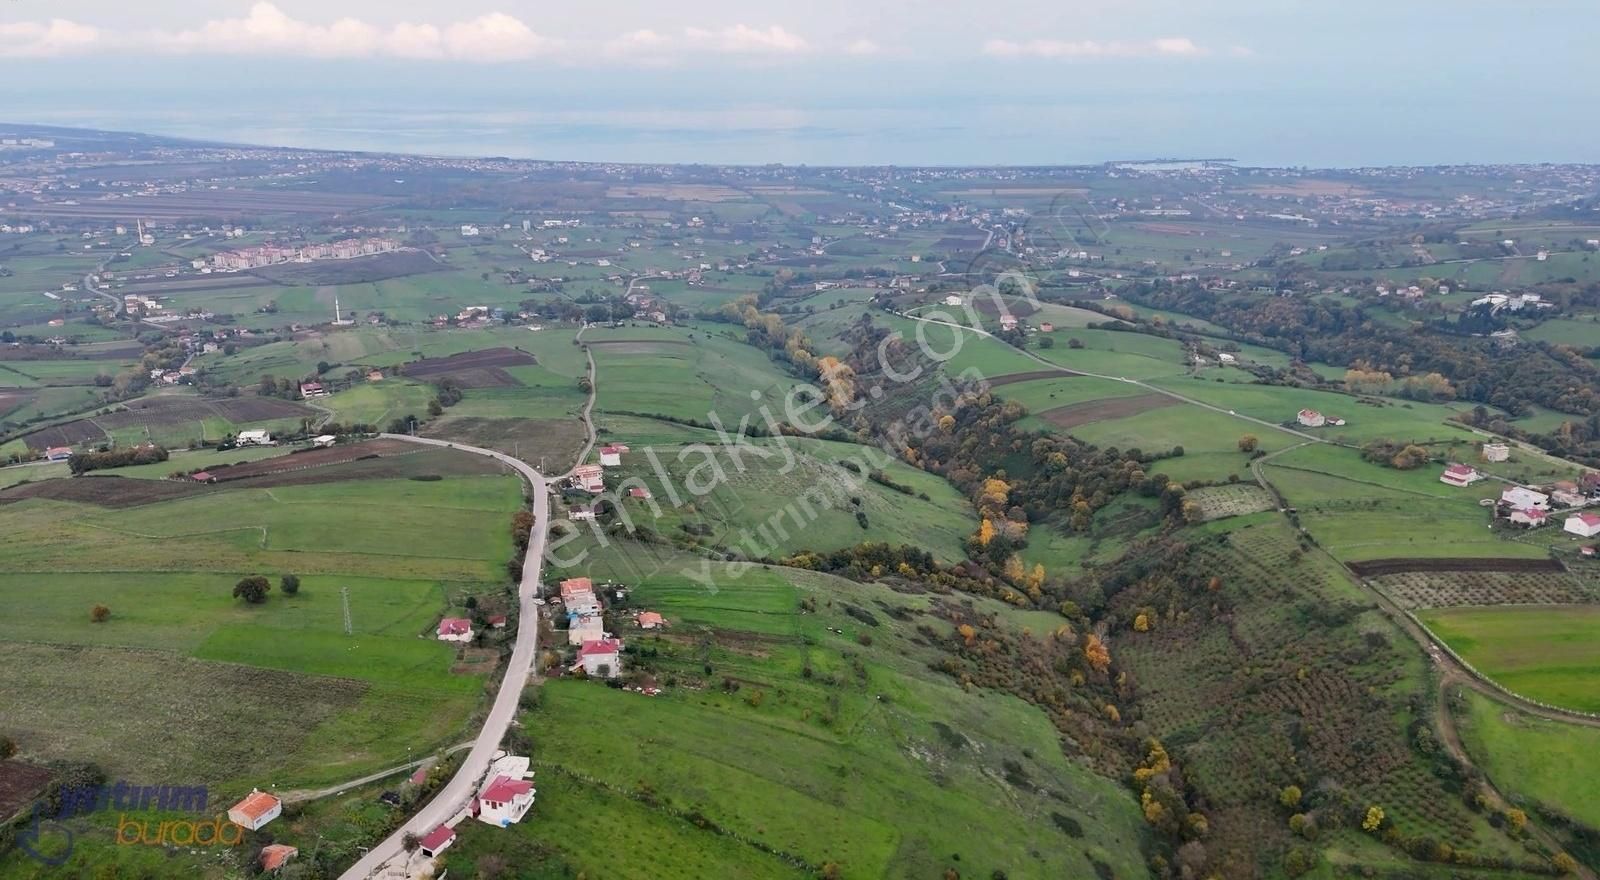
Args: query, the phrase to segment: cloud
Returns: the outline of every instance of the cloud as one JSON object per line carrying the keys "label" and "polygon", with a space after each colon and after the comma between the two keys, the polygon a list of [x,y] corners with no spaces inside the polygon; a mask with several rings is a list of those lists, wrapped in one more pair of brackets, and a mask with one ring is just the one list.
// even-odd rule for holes
{"label": "cloud", "polygon": [[845,48],[846,54],[861,56],[869,56],[881,54],[883,50],[881,46],[872,40],[868,39],[860,39],[848,44]]}
{"label": "cloud", "polygon": [[701,49],[730,54],[791,54],[807,52],[811,47],[805,39],[777,25],[763,29],[753,28],[741,23],[713,30],[693,27],[684,28],[685,41],[691,49]]}
{"label": "cloud", "polygon": [[[608,57],[649,65],[672,64],[709,55],[718,55],[761,60],[800,57],[821,51],[804,37],[778,25],[759,27],[738,23],[716,28],[689,26],[675,32],[666,33],[645,29],[627,32],[605,43],[601,49]],[[849,54],[867,55],[879,52],[877,44],[861,38],[837,50]]]}
{"label": "cloud", "polygon": [[148,30],[104,36],[97,28],[58,19],[47,23],[0,24],[0,57],[37,57],[67,54],[91,49],[137,53],[288,56],[322,58],[360,58],[453,59],[483,62],[521,60],[550,52],[558,46],[556,41],[540,36],[519,19],[503,13],[492,13],[442,26],[402,22],[386,28],[347,16],[323,25],[291,17],[271,2],[256,2],[243,17],[211,19],[191,28],[175,30]]}
{"label": "cloud", "polygon": [[0,57],[50,57],[84,51],[95,45],[100,40],[100,32],[95,28],[62,19],[53,19],[45,23],[32,22],[0,23]]}
{"label": "cloud", "polygon": [[989,56],[1007,58],[1125,58],[1148,57],[1198,57],[1212,54],[1209,50],[1195,43],[1190,37],[1171,36],[1144,41],[1116,41],[1036,39],[1021,42],[1002,39],[990,39],[981,46],[982,53]]}

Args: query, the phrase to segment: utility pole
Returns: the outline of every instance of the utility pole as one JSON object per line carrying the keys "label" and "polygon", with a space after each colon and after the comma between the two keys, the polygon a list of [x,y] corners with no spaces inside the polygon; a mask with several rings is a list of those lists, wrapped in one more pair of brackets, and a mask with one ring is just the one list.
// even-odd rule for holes
{"label": "utility pole", "polygon": [[349,602],[348,587],[341,587],[341,595],[343,610],[343,621],[344,631],[346,635],[351,635],[353,628]]}

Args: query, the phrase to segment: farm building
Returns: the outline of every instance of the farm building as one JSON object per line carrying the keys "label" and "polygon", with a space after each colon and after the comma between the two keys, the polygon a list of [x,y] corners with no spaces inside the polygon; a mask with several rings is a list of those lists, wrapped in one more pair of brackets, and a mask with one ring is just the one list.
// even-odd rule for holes
{"label": "farm building", "polygon": [[1570,516],[1565,520],[1564,531],[1583,537],[1593,537],[1600,534],[1600,514],[1585,512]]}
{"label": "farm building", "polygon": [[572,478],[574,485],[590,493],[598,494],[604,490],[603,470],[601,465],[582,465],[574,469]]}
{"label": "farm building", "polygon": [[1485,461],[1492,462],[1506,462],[1509,458],[1510,452],[1509,445],[1502,443],[1485,443],[1482,448],[1482,454]]}
{"label": "farm building", "polygon": [[215,482],[216,479],[214,475],[205,471],[200,471],[191,475],[191,478],[195,481],[205,483]]}
{"label": "farm building", "polygon": [[274,442],[269,432],[265,430],[249,430],[239,432],[235,441],[237,446],[266,445],[273,445]]}
{"label": "farm building", "polygon": [[1039,331],[1046,333],[1054,332],[1054,327],[1052,322],[1042,322],[1039,327]]}
{"label": "farm building", "polygon": [[504,827],[520,822],[531,807],[534,799],[535,791],[531,782],[498,774],[475,798],[471,808],[474,816],[487,824]]}
{"label": "farm building", "polygon": [[667,624],[662,615],[656,612],[646,611],[639,614],[637,620],[640,627],[644,629],[654,629],[663,627]]}
{"label": "farm building", "polygon": [[283,844],[271,844],[262,848],[259,856],[261,867],[263,873],[270,873],[278,870],[291,859],[298,855],[298,848]]}
{"label": "farm building", "polygon": [[52,447],[46,450],[46,459],[50,461],[65,461],[71,458],[73,451],[71,447]]}
{"label": "farm building", "polygon": [[580,646],[586,642],[602,640],[605,636],[602,618],[598,615],[582,614],[569,617],[568,644],[572,646]]}
{"label": "farm building", "polygon": [[569,520],[576,521],[594,521],[597,516],[593,508],[585,506],[576,506],[569,509],[568,514]]}
{"label": "farm building", "polygon": [[437,638],[444,641],[469,642],[474,636],[470,619],[464,618],[443,618],[439,624],[437,630]]}
{"label": "farm building", "polygon": [[425,857],[432,858],[436,857],[451,845],[456,839],[456,832],[447,825],[441,824],[420,839],[419,848]]}
{"label": "farm building", "polygon": [[1500,503],[1514,509],[1531,509],[1546,510],[1549,505],[1549,497],[1542,493],[1522,487],[1514,487],[1501,492]]}
{"label": "farm building", "polygon": [[600,639],[584,642],[580,647],[578,654],[578,663],[588,675],[609,678],[617,677],[622,672],[620,656],[621,642],[615,639]]}
{"label": "farm building", "polygon": [[1306,427],[1321,427],[1327,424],[1327,418],[1322,414],[1316,411],[1307,409],[1303,409],[1297,415],[1297,423]]}
{"label": "farm building", "polygon": [[384,377],[383,371],[374,369],[369,371],[366,378],[370,382],[374,382],[381,381]]}
{"label": "farm building", "polygon": [[1547,522],[1549,514],[1544,510],[1537,508],[1527,508],[1525,509],[1516,509],[1511,512],[1509,519],[1512,523],[1533,528],[1542,526]]}
{"label": "farm building", "polygon": [[1001,316],[1000,321],[1000,326],[1003,331],[1015,330],[1018,325],[1018,319],[1010,314]]}
{"label": "farm building", "polygon": [[328,396],[328,393],[323,385],[317,382],[300,383],[299,389],[302,399],[318,398]]}
{"label": "farm building", "polygon": [[1476,470],[1469,466],[1458,464],[1447,466],[1440,477],[1440,482],[1459,487],[1467,487],[1483,478]]}
{"label": "farm building", "polygon": [[625,446],[613,445],[608,445],[599,450],[601,466],[610,467],[620,466],[621,460],[621,455],[629,449]]}
{"label": "farm building", "polygon": [[504,614],[498,614],[487,617],[487,622],[490,627],[496,629],[502,629],[506,627],[508,623],[508,616]]}
{"label": "farm building", "polygon": [[946,296],[943,300],[944,305],[955,307],[959,307],[963,304],[963,300],[961,296],[953,294]]}
{"label": "farm building", "polygon": [[648,488],[635,486],[629,489],[629,494],[631,498],[644,500],[648,500],[653,497]]}
{"label": "farm building", "polygon": [[337,437],[334,435],[320,435],[312,439],[312,446],[315,448],[329,448],[333,446],[337,443]]}
{"label": "farm building", "polygon": [[1600,472],[1586,472],[1580,477],[1579,482],[1580,487],[1583,492],[1588,495],[1600,495]]}
{"label": "farm building", "polygon": [[254,789],[250,794],[230,808],[227,813],[229,820],[248,830],[258,830],[279,816],[282,811],[281,801],[273,795]]}

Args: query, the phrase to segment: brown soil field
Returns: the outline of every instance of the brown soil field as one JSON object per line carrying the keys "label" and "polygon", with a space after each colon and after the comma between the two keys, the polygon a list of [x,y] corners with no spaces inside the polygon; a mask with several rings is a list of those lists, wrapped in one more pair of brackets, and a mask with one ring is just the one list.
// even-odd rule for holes
{"label": "brown soil field", "polygon": [[1018,195],[1051,196],[1060,194],[1081,195],[1087,194],[1089,190],[1082,188],[1027,185],[997,185],[992,187],[942,191],[942,194],[965,197],[984,197],[994,195]]}
{"label": "brown soil field", "polygon": [[1347,182],[1328,180],[1299,180],[1299,181],[1268,184],[1245,187],[1243,191],[1258,195],[1313,196],[1342,195],[1357,196],[1371,195],[1371,191]]}
{"label": "brown soil field", "polygon": [[1565,572],[1565,568],[1558,561],[1551,559],[1483,558],[1447,558],[1391,558],[1348,563],[1348,567],[1361,577],[1376,577],[1411,572],[1547,572],[1554,573]]}
{"label": "brown soil field", "polygon": [[536,364],[537,360],[532,355],[516,349],[502,347],[462,353],[442,358],[428,358],[403,364],[403,374],[409,378],[427,380],[449,376],[465,388],[520,387],[522,383],[505,371],[504,367]]}
{"label": "brown soil field", "polygon": [[240,397],[209,401],[210,405],[225,418],[233,422],[247,422],[306,417],[316,415],[315,411],[298,403],[274,398]]}
{"label": "brown soil field", "polygon": [[50,770],[9,759],[0,761],[0,822],[7,821],[31,802],[46,786],[54,775]]}
{"label": "brown soil field", "polygon": [[1077,426],[1100,421],[1122,418],[1165,407],[1179,405],[1181,401],[1163,394],[1148,393],[1139,395],[1067,405],[1043,412],[1040,417],[1063,429],[1070,429]]}
{"label": "brown soil field", "polygon": [[[975,310],[987,316],[998,316],[1000,312],[1000,306],[992,296],[981,296],[975,295],[972,300]],[[1039,311],[1038,307],[1024,300],[1016,300],[1007,298],[1004,304],[1013,316],[1024,318]]]}
{"label": "brown soil field", "polygon": [[29,434],[23,438],[26,445],[33,450],[43,450],[57,446],[71,446],[85,441],[105,439],[106,433],[89,420],[79,419],[39,430]]}
{"label": "brown soil field", "polygon": [[27,389],[19,388],[0,388],[0,416],[21,405],[29,399],[31,395]]}
{"label": "brown soil field", "polygon": [[0,493],[0,504],[12,504],[31,498],[41,498],[113,508],[127,508],[199,494],[210,491],[205,485],[191,481],[183,482],[163,480],[126,478],[110,475],[96,475],[71,478],[55,478],[32,483],[19,484]]}
{"label": "brown soil field", "polygon": [[219,483],[349,462],[368,457],[398,456],[419,453],[424,447],[399,440],[378,439],[364,442],[343,444],[332,447],[288,454],[241,464],[208,468]]}
{"label": "brown soil field", "polygon": [[29,205],[29,213],[34,216],[72,218],[171,220],[201,217],[229,217],[281,213],[308,214],[335,214],[389,203],[394,200],[370,195],[256,190],[219,190],[82,201],[74,205],[58,203]]}
{"label": "brown soil field", "polygon": [[578,420],[520,419],[491,419],[468,417],[448,417],[428,423],[419,432],[427,437],[448,440],[491,449],[515,456],[537,467],[542,459],[547,472],[558,473],[573,465],[586,440],[584,428]]}
{"label": "brown soil field", "polygon": [[987,380],[990,388],[1039,379],[1056,378],[1082,375],[1081,374],[1064,370],[1037,370],[1000,376]]}
{"label": "brown soil field", "polygon": [[734,188],[718,184],[661,184],[637,183],[633,184],[609,186],[606,191],[606,197],[619,199],[632,198],[711,202],[741,200],[749,198],[748,194]]}
{"label": "brown soil field", "polygon": [[1165,235],[1189,236],[1202,235],[1205,231],[1179,224],[1161,223],[1133,223],[1131,227],[1144,231]]}

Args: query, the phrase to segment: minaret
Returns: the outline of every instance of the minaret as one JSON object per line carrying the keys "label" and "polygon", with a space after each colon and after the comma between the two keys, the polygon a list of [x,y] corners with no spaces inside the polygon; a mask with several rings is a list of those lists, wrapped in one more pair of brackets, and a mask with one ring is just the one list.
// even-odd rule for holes
{"label": "minaret", "polygon": [[337,325],[341,323],[341,316],[338,297],[336,293],[335,297],[334,316],[333,324]]}

